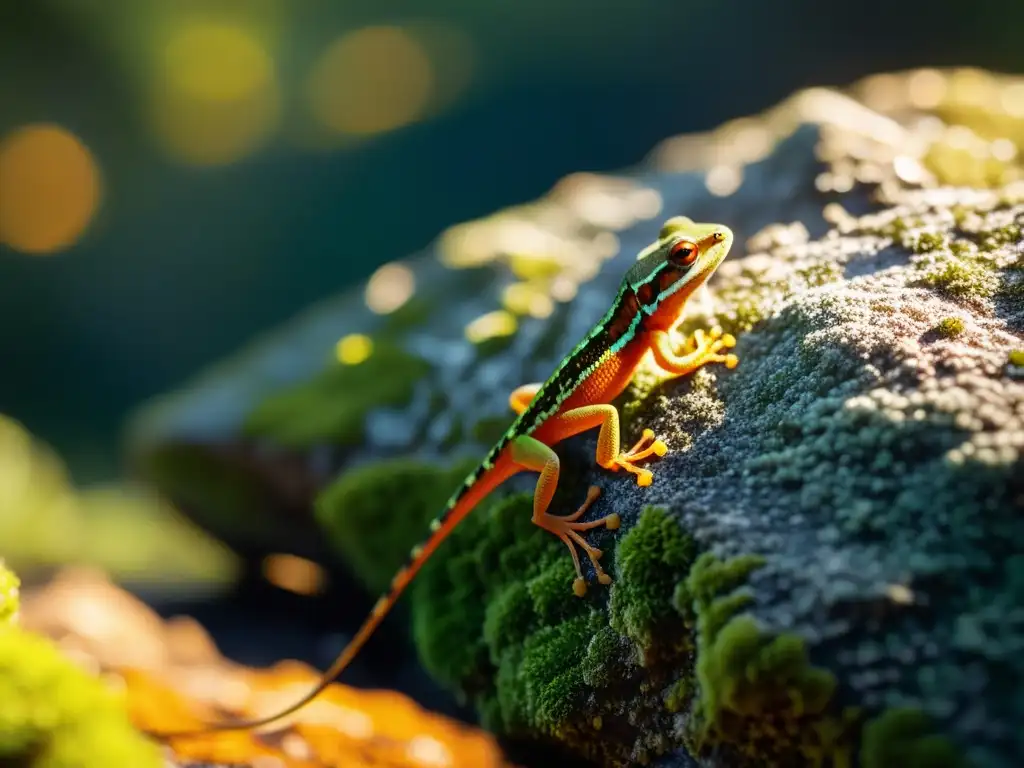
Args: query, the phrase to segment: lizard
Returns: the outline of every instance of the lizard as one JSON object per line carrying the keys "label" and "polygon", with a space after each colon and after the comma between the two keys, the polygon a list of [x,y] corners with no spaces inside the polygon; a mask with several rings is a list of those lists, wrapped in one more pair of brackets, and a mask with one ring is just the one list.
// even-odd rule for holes
{"label": "lizard", "polygon": [[599,427],[595,462],[608,471],[624,470],[634,475],[639,486],[650,486],[654,474],[639,463],[667,453],[667,444],[645,428],[640,439],[629,451],[621,451],[619,411],[612,403],[625,389],[649,353],[669,379],[686,375],[713,361],[731,368],[739,363],[735,354],[721,352],[735,345],[735,338],[716,326],[708,331],[696,330],[678,353],[676,327],[681,319],[687,299],[711,277],[731,248],[734,233],[722,224],[699,224],[682,215],[666,220],[656,240],[641,251],[624,278],[608,311],[560,363],[545,382],[523,385],[510,394],[509,403],[516,416],[511,425],[449,499],[440,515],[429,524],[429,536],[413,549],[355,635],[309,693],[277,713],[256,719],[207,723],[196,730],[149,734],[164,737],[194,736],[220,731],[258,728],[287,717],[314,700],[349,666],[419,571],[457,525],[491,493],[512,476],[528,470],[539,474],[534,490],[532,522],[556,536],[570,549],[576,576],[571,588],[577,597],[584,597],[587,587],[577,547],[587,556],[601,585],[613,581],[600,565],[602,551],[590,544],[582,534],[595,528],[618,529],[620,520],[616,512],[588,522],[581,520],[600,495],[600,487],[592,486],[580,507],[568,515],[553,515],[548,512],[559,479],[560,461],[552,446],[577,434]]}

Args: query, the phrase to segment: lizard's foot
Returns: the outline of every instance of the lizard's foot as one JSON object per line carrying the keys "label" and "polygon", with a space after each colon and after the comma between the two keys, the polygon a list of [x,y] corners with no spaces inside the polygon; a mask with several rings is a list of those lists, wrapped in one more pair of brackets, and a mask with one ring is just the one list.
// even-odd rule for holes
{"label": "lizard's foot", "polygon": [[724,333],[721,327],[716,326],[705,332],[699,328],[685,342],[684,349],[688,357],[695,355],[695,368],[711,362],[720,362],[725,364],[727,368],[735,368],[738,363],[738,357],[733,353],[721,354],[721,350],[733,348],[736,343],[735,337],[731,334]]}
{"label": "lizard's foot", "polygon": [[616,471],[621,468],[635,475],[639,486],[648,486],[652,483],[653,475],[651,471],[637,466],[637,462],[643,461],[653,455],[661,457],[667,453],[667,445],[661,440],[656,438],[653,430],[645,429],[640,440],[628,451],[621,453],[604,468]]}
{"label": "lizard's foot", "polygon": [[599,582],[605,585],[610,584],[612,579],[603,569],[598,562],[604,552],[589,544],[580,533],[603,525],[610,530],[618,529],[620,522],[619,516],[614,513],[593,521],[578,522],[579,518],[587,511],[600,495],[600,488],[592,485],[586,499],[579,509],[570,515],[560,516],[544,514],[534,518],[536,524],[552,533],[565,543],[571,553],[576,573],[576,578],[573,583],[573,590],[577,597],[583,597],[587,588],[576,546],[583,550],[594,567]]}

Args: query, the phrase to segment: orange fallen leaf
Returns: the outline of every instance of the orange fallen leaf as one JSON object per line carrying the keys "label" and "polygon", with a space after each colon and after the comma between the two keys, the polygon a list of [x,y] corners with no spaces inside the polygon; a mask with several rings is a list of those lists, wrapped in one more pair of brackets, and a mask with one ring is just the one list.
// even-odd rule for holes
{"label": "orange fallen leaf", "polygon": [[[94,572],[72,571],[58,576],[49,586],[25,594],[22,613],[26,627],[57,638],[67,651],[120,688],[133,723],[144,733],[193,730],[207,722],[256,718],[277,712],[305,694],[319,680],[319,672],[306,664],[286,660],[266,669],[249,669],[223,658],[207,633],[194,620],[178,618],[163,622],[150,608]],[[510,768],[493,736],[424,709],[410,699],[393,691],[364,691],[335,683],[306,708],[273,724],[252,731],[226,731],[161,739],[178,761],[227,764],[257,768]],[[146,653],[119,651],[135,644]]]}

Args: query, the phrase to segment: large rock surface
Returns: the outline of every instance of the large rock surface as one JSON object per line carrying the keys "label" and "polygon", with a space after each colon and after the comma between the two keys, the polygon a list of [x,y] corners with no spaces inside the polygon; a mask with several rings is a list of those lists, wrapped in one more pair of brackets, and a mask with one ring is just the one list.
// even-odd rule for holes
{"label": "large rock surface", "polygon": [[1024,82],[974,71],[918,72],[872,78],[846,92],[802,91],[769,113],[663,143],[642,166],[614,176],[576,175],[539,202],[454,228],[424,254],[378,273],[362,295],[347,293],[139,415],[131,435],[138,466],[211,529],[251,555],[283,547],[312,557],[342,557],[371,588],[382,586],[466,465],[508,421],[507,390],[516,383],[542,379],[605,309],[626,267],[668,216],[680,213],[733,227],[738,243],[683,328],[719,323],[738,336],[738,369],[708,368],[687,380],[662,384],[651,371],[623,399],[628,433],[652,425],[672,446],[649,489],[592,467],[595,435],[568,442],[559,511],[572,510],[590,482],[606,491],[593,514],[619,511],[624,530],[598,536],[616,583],[576,602],[569,591],[571,567],[560,543],[529,525],[528,496],[514,495],[477,512],[455,534],[411,591],[412,621],[421,657],[434,676],[476,704],[486,724],[502,734],[551,739],[607,765],[946,765],[1018,766],[1024,759],[1024,503],[1024,196],[1018,152],[1024,145]]}

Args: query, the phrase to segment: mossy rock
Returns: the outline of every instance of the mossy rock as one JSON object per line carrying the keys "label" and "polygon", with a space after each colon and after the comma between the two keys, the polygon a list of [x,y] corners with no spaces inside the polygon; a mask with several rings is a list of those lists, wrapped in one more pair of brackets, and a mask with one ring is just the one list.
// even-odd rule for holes
{"label": "mossy rock", "polygon": [[[571,562],[561,543],[530,523],[529,495],[498,496],[464,521],[410,588],[411,622],[424,665],[502,734],[552,741],[606,765],[871,766],[955,759],[969,765],[1016,768],[1023,750],[1019,691],[1024,688],[1023,564],[1014,544],[1024,539],[1024,386],[1012,361],[1024,345],[1024,261],[1022,255],[1024,152],[992,154],[992,146],[1024,146],[1024,128],[995,98],[985,105],[961,98],[963,78],[981,78],[992,92],[1021,86],[1020,80],[975,72],[890,75],[883,90],[863,82],[846,91],[805,91],[766,113],[708,134],[667,140],[641,167],[613,176],[577,176],[541,200],[454,228],[409,265],[418,285],[441,301],[400,332],[387,331],[352,297],[290,331],[163,409],[142,442],[151,448],[189,438],[271,456],[265,465],[310,473],[308,504],[332,483],[369,502],[353,520],[392,514],[410,522],[434,515],[425,502],[412,511],[393,493],[364,495],[363,478],[385,486],[389,469],[441,499],[444,469],[419,474],[394,459],[443,468],[483,452],[499,421],[509,421],[508,390],[519,383],[543,380],[607,307],[626,268],[661,226],[655,210],[726,222],[738,236],[733,251],[710,284],[708,302],[694,301],[680,331],[717,324],[739,336],[737,369],[710,366],[683,381],[665,382],[645,369],[621,402],[627,442],[649,425],[671,446],[648,489],[593,466],[595,435],[585,434],[558,447],[566,468],[552,512],[570,513],[595,482],[604,491],[592,514],[619,513],[623,529],[593,534],[615,583],[574,599]],[[324,432],[313,445],[245,432],[248,415],[275,391],[313,385],[336,338],[350,331],[378,335],[430,366],[402,404],[365,410],[359,444],[339,449]],[[350,557],[369,585],[385,581],[381,564],[399,562],[419,533],[387,521],[368,558]],[[469,323],[500,308],[517,315],[516,333],[484,355],[464,336]],[[911,98],[913,77],[941,78],[947,95],[925,111]],[[724,162],[737,169],[739,186],[728,196],[709,192],[707,170]],[[331,517],[331,532],[367,543],[375,528]],[[924,116],[959,126],[958,139],[922,129]],[[542,278],[518,271],[532,257],[556,263]],[[757,155],[742,154],[737,136],[757,133]],[[315,407],[296,421],[306,436],[318,425]],[[603,218],[578,201],[589,194],[605,201]],[[520,251],[508,246],[508,232],[529,232]],[[318,507],[342,508],[325,493]],[[335,549],[347,558],[355,543]]]}

